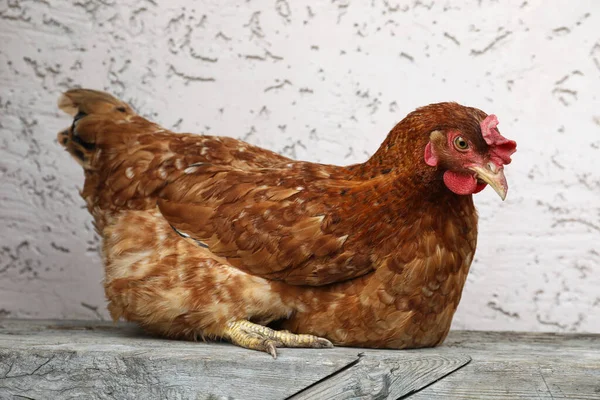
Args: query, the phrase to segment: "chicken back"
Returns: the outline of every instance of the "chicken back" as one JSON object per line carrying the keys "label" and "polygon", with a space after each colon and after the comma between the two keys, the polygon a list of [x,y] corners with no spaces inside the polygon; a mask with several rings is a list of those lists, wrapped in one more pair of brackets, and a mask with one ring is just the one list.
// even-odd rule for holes
{"label": "chicken back", "polygon": [[276,357],[276,347],[329,347],[333,344],[377,348],[414,348],[440,345],[448,333],[476,249],[477,215],[471,196],[489,185],[504,199],[508,187],[503,171],[517,145],[500,135],[496,116],[454,103],[433,104],[415,110],[394,127],[376,153],[364,163],[347,166],[327,165],[293,160],[233,138],[173,133],[137,115],[130,106],[106,93],[76,88],[61,95],[58,106],[75,118],[71,126],[58,134],[58,140],[84,169],[85,181],[82,194],[101,238],[105,275],[104,285],[111,317],[135,322],[151,332],[167,337],[187,339],[224,339],[247,348],[265,351]]}

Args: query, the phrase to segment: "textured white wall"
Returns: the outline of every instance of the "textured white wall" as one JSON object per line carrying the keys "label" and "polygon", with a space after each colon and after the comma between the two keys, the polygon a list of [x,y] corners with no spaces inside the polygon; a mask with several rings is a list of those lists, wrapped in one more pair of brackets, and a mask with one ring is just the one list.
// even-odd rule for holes
{"label": "textured white wall", "polygon": [[250,0],[159,1],[155,0],[0,0],[0,314],[17,317],[106,318],[101,284],[102,268],[97,252],[98,240],[77,191],[82,185],[82,171],[54,141],[55,133],[70,122],[56,111],[55,101],[60,91],[76,85],[108,90],[132,103],[143,114],[175,130],[234,136],[300,159],[344,164],[362,161],[372,154],[391,127],[411,109],[431,102],[455,100],[499,115],[503,134],[518,141],[519,149],[507,171],[510,187],[508,200],[503,204],[489,188],[475,198],[480,212],[480,243],[454,327],[476,329],[582,331],[600,332],[600,43],[600,5],[599,1],[381,0],[324,0],[320,1]]}

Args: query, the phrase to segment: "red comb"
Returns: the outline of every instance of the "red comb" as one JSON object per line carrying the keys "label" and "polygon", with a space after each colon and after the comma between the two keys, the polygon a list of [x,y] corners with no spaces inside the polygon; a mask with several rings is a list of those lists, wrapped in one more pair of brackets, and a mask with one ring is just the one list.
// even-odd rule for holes
{"label": "red comb", "polygon": [[498,121],[497,117],[494,115],[488,115],[480,124],[481,129],[484,140],[490,147],[491,160],[496,164],[500,166],[510,164],[511,160],[511,156],[516,150],[516,142],[508,139],[502,136],[497,129]]}

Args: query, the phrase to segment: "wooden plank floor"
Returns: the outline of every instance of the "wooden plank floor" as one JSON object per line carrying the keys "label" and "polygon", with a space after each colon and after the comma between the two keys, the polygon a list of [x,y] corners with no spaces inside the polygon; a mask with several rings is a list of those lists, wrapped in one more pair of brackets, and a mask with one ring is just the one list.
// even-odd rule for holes
{"label": "wooden plank floor", "polygon": [[458,331],[450,334],[443,347],[431,350],[444,354],[464,353],[471,356],[472,362],[444,379],[410,396],[410,400],[463,399],[600,399],[600,335],[594,334],[511,333],[499,332],[464,332]]}
{"label": "wooden plank floor", "polygon": [[398,398],[420,389],[440,379],[469,362],[470,358],[460,353],[443,355],[382,351],[367,355],[360,349],[343,348],[327,349],[281,349],[277,360],[265,353],[243,349],[226,343],[198,343],[159,339],[146,336],[138,329],[130,325],[95,322],[43,321],[2,320],[0,324],[0,399],[15,398],[40,399],[254,399],[261,400],[293,398],[304,399]]}
{"label": "wooden plank floor", "polygon": [[341,348],[317,350],[281,349],[277,360],[263,353],[243,349],[224,343],[194,343],[159,339],[146,336],[132,325],[95,322],[2,320],[0,324],[0,398],[60,399],[75,398],[98,399],[161,398],[176,399],[388,399],[600,399],[600,335],[568,335],[521,333],[452,332],[443,347],[432,349],[400,351]]}

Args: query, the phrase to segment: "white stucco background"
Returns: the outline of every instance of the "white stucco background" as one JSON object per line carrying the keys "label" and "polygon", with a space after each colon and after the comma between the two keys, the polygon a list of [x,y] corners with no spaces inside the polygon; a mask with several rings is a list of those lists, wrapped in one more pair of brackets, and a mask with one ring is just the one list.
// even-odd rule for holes
{"label": "white stucco background", "polygon": [[511,191],[503,204],[489,188],[475,197],[481,217],[478,250],[453,327],[458,328],[507,330],[600,331],[600,28],[600,2],[594,0],[512,1],[470,0],[323,0],[319,1],[249,0],[160,1],[156,0],[0,0],[0,316],[35,318],[107,318],[101,282],[102,268],[90,218],[77,192],[82,185],[82,171],[55,142],[55,133],[71,122],[54,107],[59,92],[75,85],[108,90],[130,102],[139,112],[175,130],[234,136],[300,159],[343,164],[363,161],[375,151],[391,127],[414,107],[434,102],[454,100],[498,115],[503,135],[518,141],[518,151],[506,171]]}

